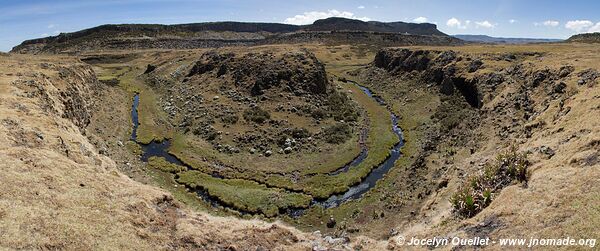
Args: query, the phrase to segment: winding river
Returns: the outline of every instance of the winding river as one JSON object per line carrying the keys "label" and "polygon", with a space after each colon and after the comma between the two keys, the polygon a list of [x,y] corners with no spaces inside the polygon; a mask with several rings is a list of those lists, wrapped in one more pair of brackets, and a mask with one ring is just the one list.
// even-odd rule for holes
{"label": "winding river", "polygon": [[[398,118],[390,110],[393,132],[399,137],[399,142],[392,148],[389,156],[385,161],[371,171],[365,179],[360,183],[349,188],[349,190],[342,194],[337,194],[331,195],[327,200],[314,201],[311,205],[319,205],[328,208],[336,207],[349,200],[359,199],[367,192],[371,189],[376,186],[378,180],[384,177],[387,172],[392,168],[401,155],[400,150],[404,144],[402,131],[398,124]],[[166,140],[159,142],[153,141],[149,144],[142,144],[137,141],[137,131],[139,124],[138,108],[139,104],[139,93],[134,96],[131,114],[133,125],[133,130],[131,136],[131,140],[138,143],[144,151],[140,159],[146,163],[151,156],[164,157],[168,162],[190,168],[190,167],[168,152],[170,144],[170,140]],[[368,149],[364,148],[357,157],[348,164],[329,174],[330,175],[336,175],[347,171],[351,168],[357,166],[365,160],[368,154]],[[374,94],[367,88],[354,83],[367,95],[372,98],[381,105],[385,105],[384,100]],[[204,193],[199,192],[198,196],[214,206],[218,206],[218,202],[212,199]]]}

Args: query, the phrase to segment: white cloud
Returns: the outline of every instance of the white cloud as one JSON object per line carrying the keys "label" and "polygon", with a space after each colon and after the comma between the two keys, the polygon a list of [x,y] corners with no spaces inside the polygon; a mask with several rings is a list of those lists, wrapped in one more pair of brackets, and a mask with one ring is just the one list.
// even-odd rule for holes
{"label": "white cloud", "polygon": [[592,27],[587,31],[591,33],[594,32],[600,32],[600,22],[597,23]]}
{"label": "white cloud", "polygon": [[565,24],[565,28],[570,29],[577,32],[581,32],[593,27],[594,25],[594,23],[588,20],[575,20],[573,21],[569,21]]}
{"label": "white cloud", "polygon": [[57,30],[52,33],[55,35],[57,35],[61,33],[59,30]]}
{"label": "white cloud", "polygon": [[514,19],[510,19],[508,22],[511,24],[513,24],[517,22],[518,22],[518,21]]}
{"label": "white cloud", "polygon": [[305,12],[301,15],[297,15],[293,17],[287,18],[284,21],[284,23],[289,24],[301,25],[308,24],[312,24],[314,21],[331,17],[340,17],[345,18],[356,19],[364,21],[368,21],[371,19],[367,17],[357,17],[354,13],[346,11],[340,11],[333,9],[326,12],[313,11],[309,12]]}
{"label": "white cloud", "polygon": [[461,21],[454,17],[448,20],[447,19],[446,25],[453,28],[464,29],[466,29],[466,26],[470,21],[467,20],[467,22],[464,26]]}
{"label": "white cloud", "polygon": [[41,37],[47,37],[50,35],[48,33],[45,33],[41,34]]}
{"label": "white cloud", "polygon": [[413,22],[418,23],[424,23],[428,22],[428,18],[420,16],[421,17],[418,17],[412,20]]}
{"label": "white cloud", "polygon": [[57,26],[54,24],[50,24],[46,27],[49,29],[52,29]]}
{"label": "white cloud", "polygon": [[546,20],[548,21],[544,21],[543,24],[545,26],[555,27],[559,25],[560,23],[559,21],[551,20]]}
{"label": "white cloud", "polygon": [[365,9],[365,6],[361,5],[361,6],[356,7],[359,9]]}
{"label": "white cloud", "polygon": [[483,28],[494,28],[495,26],[495,25],[486,20],[479,22],[475,22],[476,26],[476,28],[482,27]]}

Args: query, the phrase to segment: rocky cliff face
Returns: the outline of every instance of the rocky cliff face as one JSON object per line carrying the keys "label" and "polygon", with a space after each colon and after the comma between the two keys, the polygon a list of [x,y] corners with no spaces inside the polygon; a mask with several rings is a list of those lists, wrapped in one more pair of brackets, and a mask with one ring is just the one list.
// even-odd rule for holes
{"label": "rocky cliff face", "polygon": [[20,79],[12,83],[17,86],[30,98],[39,98],[39,104],[50,115],[62,117],[68,119],[82,131],[90,123],[90,108],[93,104],[94,89],[99,87],[93,71],[90,66],[82,63],[70,65],[69,67],[48,63],[40,63],[40,69],[47,71],[53,71],[58,74],[52,76],[44,75],[37,72],[33,73],[33,78],[26,80]]}

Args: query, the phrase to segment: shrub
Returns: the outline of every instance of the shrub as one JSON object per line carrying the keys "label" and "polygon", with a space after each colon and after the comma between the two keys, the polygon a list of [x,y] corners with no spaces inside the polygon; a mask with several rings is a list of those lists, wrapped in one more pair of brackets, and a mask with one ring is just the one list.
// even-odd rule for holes
{"label": "shrub", "polygon": [[327,115],[326,111],[321,108],[317,108],[313,110],[312,109],[310,113],[313,118],[316,119],[322,119],[326,117]]}
{"label": "shrub", "polygon": [[221,121],[224,123],[229,124],[236,124],[239,119],[237,115],[233,114],[226,114],[221,117]]}
{"label": "shrub", "polygon": [[248,109],[244,112],[244,116],[243,114],[245,120],[250,121],[257,123],[263,123],[268,120],[270,119],[270,113],[266,111],[257,106]]}
{"label": "shrub", "polygon": [[328,100],[328,104],[330,108],[330,114],[335,120],[354,121],[358,120],[359,114],[357,109],[351,101],[346,94],[335,91],[329,96]]}
{"label": "shrub", "polygon": [[462,217],[472,217],[489,205],[492,201],[493,195],[505,187],[516,182],[527,182],[527,167],[529,164],[525,154],[517,152],[515,147],[511,147],[509,151],[499,154],[494,162],[486,164],[482,172],[476,175],[471,176],[458,190],[450,199],[456,213]]}
{"label": "shrub", "polygon": [[349,125],[342,123],[338,123],[336,124],[325,128],[323,132],[324,134],[325,141],[332,144],[337,144],[344,143],[351,135],[351,129]]}
{"label": "shrub", "polygon": [[291,130],[291,134],[293,138],[307,138],[311,136],[311,134],[307,129],[303,128],[295,128]]}

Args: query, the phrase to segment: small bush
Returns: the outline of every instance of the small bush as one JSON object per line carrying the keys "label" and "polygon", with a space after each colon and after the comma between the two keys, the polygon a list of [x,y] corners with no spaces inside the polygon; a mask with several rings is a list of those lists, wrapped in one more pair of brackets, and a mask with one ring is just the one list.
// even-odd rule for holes
{"label": "small bush", "polygon": [[499,154],[494,162],[486,164],[482,172],[469,178],[450,199],[456,213],[462,217],[471,217],[475,215],[486,207],[491,203],[493,195],[505,187],[516,182],[527,182],[527,167],[529,164],[525,154],[521,153],[517,153],[516,148],[513,147],[505,153]]}
{"label": "small bush", "polygon": [[303,128],[295,128],[291,130],[291,134],[293,138],[307,138],[311,136],[311,134],[307,129]]}
{"label": "small bush", "polygon": [[239,117],[237,115],[233,114],[226,114],[221,117],[221,121],[224,123],[229,124],[236,124],[239,119]]}
{"label": "small bush", "polygon": [[335,91],[329,96],[328,100],[328,104],[330,108],[330,116],[336,120],[353,121],[357,121],[359,114],[357,109],[350,99],[346,94]]}
{"label": "small bush", "polygon": [[268,120],[270,119],[270,113],[266,111],[256,106],[257,107],[250,108],[245,111],[243,116],[246,121],[251,121],[257,123],[263,123]]}
{"label": "small bush", "polygon": [[351,135],[352,131],[349,125],[342,123],[338,123],[338,124],[325,128],[323,134],[324,132],[324,137],[326,142],[333,144],[337,144],[344,143]]}
{"label": "small bush", "polygon": [[310,113],[311,115],[314,119],[324,119],[327,115],[326,111],[321,108],[317,108],[313,110],[312,109]]}

